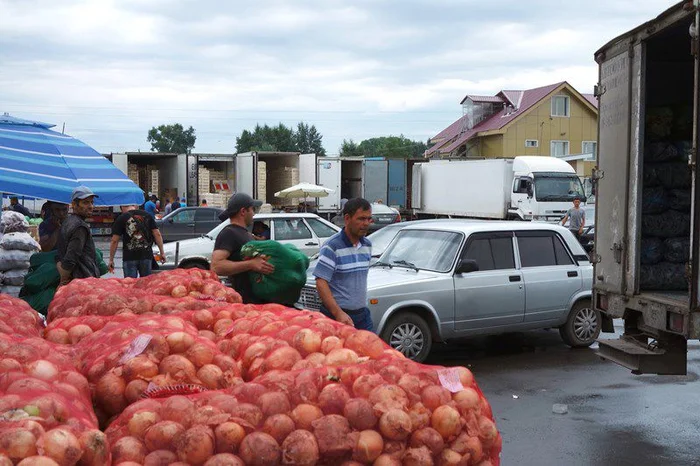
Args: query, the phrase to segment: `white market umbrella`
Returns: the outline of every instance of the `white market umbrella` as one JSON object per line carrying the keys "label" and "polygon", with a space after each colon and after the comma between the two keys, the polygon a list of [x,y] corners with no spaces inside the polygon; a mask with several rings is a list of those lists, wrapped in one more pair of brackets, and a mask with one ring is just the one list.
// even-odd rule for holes
{"label": "white market umbrella", "polygon": [[[331,189],[309,183],[300,183],[275,193],[275,197],[282,198],[289,198],[326,197],[335,191]],[[305,210],[306,208],[306,202],[305,204]]]}

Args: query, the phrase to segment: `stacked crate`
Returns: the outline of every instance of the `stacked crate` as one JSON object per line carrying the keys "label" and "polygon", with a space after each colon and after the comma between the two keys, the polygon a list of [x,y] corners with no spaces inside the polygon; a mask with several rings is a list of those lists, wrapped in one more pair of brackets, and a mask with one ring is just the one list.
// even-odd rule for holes
{"label": "stacked crate", "polygon": [[264,203],[268,202],[267,201],[267,182],[268,184],[267,175],[267,169],[266,162],[260,160],[257,167],[258,173],[258,186],[256,198]]}
{"label": "stacked crate", "polygon": [[272,170],[269,174],[269,185],[271,189],[271,192],[267,193],[269,198],[275,198],[271,204],[282,207],[295,206],[299,203],[299,198],[280,198],[274,197],[275,191],[274,193],[275,187],[277,191],[282,190],[295,185],[299,183],[299,172],[298,168],[290,167],[283,167],[283,168]]}
{"label": "stacked crate", "polygon": [[206,193],[210,192],[210,182],[211,178],[210,175],[210,170],[202,165],[198,165],[198,191],[201,195],[201,193]]}
{"label": "stacked crate", "polygon": [[146,170],[147,174],[147,187],[146,192],[157,193],[160,191],[159,172],[156,165],[148,165]]}
{"label": "stacked crate", "polygon": [[139,169],[137,165],[135,164],[128,164],[127,176],[137,185],[140,187],[140,182]]}

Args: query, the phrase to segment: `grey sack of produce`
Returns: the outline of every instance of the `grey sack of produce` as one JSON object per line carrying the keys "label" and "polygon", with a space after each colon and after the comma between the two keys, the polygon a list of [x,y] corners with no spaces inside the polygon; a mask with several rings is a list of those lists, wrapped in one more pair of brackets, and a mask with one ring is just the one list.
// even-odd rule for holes
{"label": "grey sack of produce", "polygon": [[644,160],[651,162],[663,162],[675,160],[679,158],[678,148],[673,143],[667,142],[654,142],[646,145],[644,149]]}
{"label": "grey sack of produce", "polygon": [[683,212],[689,212],[691,207],[692,200],[691,195],[691,191],[682,189],[671,189],[666,192],[666,198],[669,208],[675,210]]}
{"label": "grey sack of produce", "polygon": [[663,187],[648,187],[643,189],[642,196],[642,214],[658,214],[666,211],[669,207],[666,192]]}
{"label": "grey sack of produce", "polygon": [[682,263],[675,263],[663,262],[653,265],[640,265],[640,288],[647,290],[672,291],[684,291],[688,290],[688,282],[686,278],[686,264]]}
{"label": "grey sack of produce", "polygon": [[690,238],[681,237],[679,238],[669,238],[664,241],[664,260],[668,262],[677,263],[686,263],[690,258]]}
{"label": "grey sack of produce", "polygon": [[654,170],[656,177],[663,186],[668,189],[687,189],[691,188],[692,182],[691,172],[689,166],[684,162],[675,162],[675,163],[649,164],[644,168]]}
{"label": "grey sack of produce", "polygon": [[689,234],[690,228],[690,215],[672,210],[659,214],[648,214],[642,215],[642,234],[645,236],[651,236],[663,238],[668,238],[684,236]]}
{"label": "grey sack of produce", "polygon": [[640,258],[640,263],[646,265],[652,265],[661,262],[664,258],[664,242],[662,239],[653,237],[644,237],[641,239]]}

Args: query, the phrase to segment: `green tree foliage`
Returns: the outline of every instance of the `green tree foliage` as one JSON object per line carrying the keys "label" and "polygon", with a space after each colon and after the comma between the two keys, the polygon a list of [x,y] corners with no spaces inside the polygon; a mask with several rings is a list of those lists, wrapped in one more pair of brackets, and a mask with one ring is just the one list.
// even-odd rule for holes
{"label": "green tree foliage", "polygon": [[176,124],[166,125],[151,128],[148,133],[147,142],[151,143],[151,150],[156,152],[179,153],[190,153],[195,146],[196,136],[194,128],[191,125],[186,131],[181,124],[177,123]]}
{"label": "green tree foliage", "polygon": [[344,140],[340,148],[340,156],[346,156],[382,157],[393,158],[421,158],[428,146],[423,142],[410,140],[402,135],[400,136],[391,136],[372,138],[364,140],[358,144],[351,140]]}
{"label": "green tree foliage", "polygon": [[269,151],[315,153],[322,156],[326,154],[325,150],[322,145],[322,136],[318,131],[315,126],[300,122],[295,130],[281,123],[276,126],[260,125],[256,125],[253,131],[245,130],[236,139],[236,152],[239,153],[253,151]]}

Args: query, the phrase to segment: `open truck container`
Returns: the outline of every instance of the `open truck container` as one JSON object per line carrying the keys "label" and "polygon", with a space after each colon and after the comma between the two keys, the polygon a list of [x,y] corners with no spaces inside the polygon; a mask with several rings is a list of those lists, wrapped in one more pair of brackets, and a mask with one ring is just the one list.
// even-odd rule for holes
{"label": "open truck container", "polygon": [[362,197],[371,202],[377,202],[388,203],[389,197],[389,161],[383,158],[347,157],[323,157],[318,159],[317,167],[318,173],[318,184],[335,191],[328,196],[318,200],[318,214],[332,215],[340,212],[340,200]]}
{"label": "open truck container", "polygon": [[594,307],[603,317],[603,331],[613,332],[612,318],[624,318],[624,334],[620,339],[600,340],[600,356],[631,369],[634,373],[685,374],[687,363],[687,340],[700,338],[698,251],[700,228],[700,194],[697,183],[699,74],[698,1],[678,3],[654,19],[609,42],[594,55],[599,67],[599,83],[596,88],[599,104],[598,156],[594,179],[597,184],[594,291]]}

